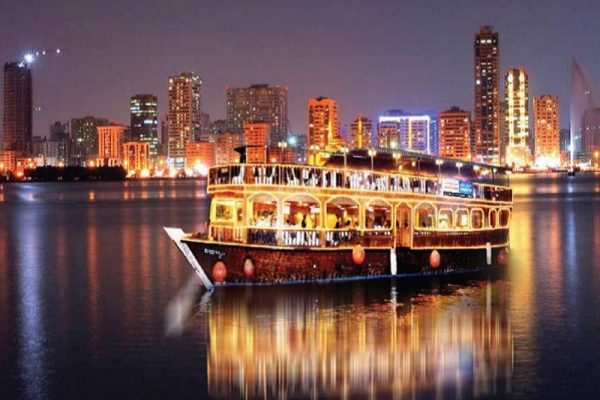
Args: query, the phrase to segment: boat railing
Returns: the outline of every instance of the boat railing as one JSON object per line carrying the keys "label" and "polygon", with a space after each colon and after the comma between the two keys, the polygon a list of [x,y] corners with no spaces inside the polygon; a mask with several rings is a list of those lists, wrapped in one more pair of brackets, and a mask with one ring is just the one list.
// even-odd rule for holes
{"label": "boat railing", "polygon": [[413,236],[413,248],[461,248],[468,247],[485,246],[488,242],[492,245],[500,245],[508,243],[508,228],[501,228],[499,229],[485,229],[479,230],[457,231],[423,230],[415,229]]}
{"label": "boat railing", "polygon": [[360,236],[360,232],[356,229],[329,229],[325,231],[326,245],[328,247],[339,247],[350,246],[358,240]]}
{"label": "boat railing", "polygon": [[209,228],[210,236],[213,240],[221,242],[243,242],[243,235],[244,229],[241,227],[234,227],[230,225],[221,225],[212,223]]}
{"label": "boat railing", "polygon": [[[308,188],[345,189],[356,191],[397,192],[443,195],[440,177],[426,177],[407,174],[379,172],[369,170],[337,169],[325,167],[275,164],[228,164],[212,167],[209,172],[209,186],[230,185],[278,185]],[[505,187],[473,182],[473,191],[464,197],[493,201],[512,201],[512,189]]]}

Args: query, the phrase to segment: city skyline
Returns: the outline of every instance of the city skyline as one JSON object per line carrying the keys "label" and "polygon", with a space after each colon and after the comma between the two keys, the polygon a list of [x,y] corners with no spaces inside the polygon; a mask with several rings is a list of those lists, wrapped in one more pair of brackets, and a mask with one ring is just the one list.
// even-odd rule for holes
{"label": "city skyline", "polygon": [[[114,4],[106,10],[97,10],[95,5],[69,4],[39,15],[25,12],[32,6],[17,5],[2,17],[0,32],[6,36],[17,20],[35,28],[11,41],[0,50],[0,57],[6,61],[17,59],[29,49],[63,47],[68,49],[59,57],[43,59],[34,65],[34,105],[42,110],[34,113],[34,135],[47,135],[47,126],[55,120],[65,121],[83,115],[101,115],[124,124],[128,119],[128,99],[136,93],[154,93],[159,99],[159,115],[165,115],[167,100],[166,89],[168,76],[191,69],[203,79],[205,108],[213,120],[225,117],[225,86],[247,86],[254,83],[284,84],[290,88],[289,108],[291,131],[296,134],[306,132],[303,104],[311,97],[325,96],[338,99],[341,125],[347,127],[358,113],[373,118],[390,108],[445,110],[454,104],[472,112],[472,36],[480,25],[491,24],[501,36],[500,75],[510,66],[524,66],[531,76],[530,91],[532,96],[551,92],[564,101],[568,98],[570,56],[576,55],[593,82],[599,82],[599,72],[589,68],[595,64],[591,38],[596,28],[590,17],[598,5],[583,2],[565,12],[558,6],[564,2],[538,3],[524,5],[506,4],[501,8],[469,2],[447,5],[430,2],[421,7],[383,3],[370,7],[358,2],[347,6],[334,2],[321,6],[317,15],[310,15],[311,2],[302,7],[295,5],[272,5],[280,19],[269,17],[266,4],[232,5],[215,11],[214,20],[191,24],[190,35],[179,29],[171,29],[166,37],[155,41],[155,50],[132,48],[130,43],[140,34],[124,35],[128,28],[137,26],[137,22],[117,19],[109,23],[114,29],[101,30],[100,25],[122,8]],[[151,4],[149,17],[152,29],[146,32],[151,37],[157,37],[169,27],[188,20],[181,5],[167,15],[160,4]],[[422,25],[414,26],[412,35],[406,35],[393,24],[409,18],[424,11],[435,10]],[[69,21],[69,14],[99,12],[99,18],[76,35],[81,19]],[[375,29],[368,33],[353,32],[351,28],[359,17],[374,21]],[[333,27],[318,26],[318,15],[336,13],[342,21]],[[535,19],[524,29],[519,23],[541,12],[545,18]],[[571,32],[559,37],[559,26],[573,26]],[[561,121],[566,124],[569,107],[561,107]],[[261,29],[253,28],[244,15],[250,15]],[[326,41],[312,49],[317,37],[328,37]],[[133,70],[129,65],[142,62],[145,68]],[[397,49],[398,56],[389,57],[390,45]],[[102,56],[103,52],[123,55],[116,58]],[[295,56],[272,58],[268,54],[287,54]],[[51,24],[54,31],[47,35],[44,27]],[[105,63],[109,59],[114,67],[107,69]],[[176,43],[167,49],[167,42]],[[64,71],[63,77],[56,71]]]}

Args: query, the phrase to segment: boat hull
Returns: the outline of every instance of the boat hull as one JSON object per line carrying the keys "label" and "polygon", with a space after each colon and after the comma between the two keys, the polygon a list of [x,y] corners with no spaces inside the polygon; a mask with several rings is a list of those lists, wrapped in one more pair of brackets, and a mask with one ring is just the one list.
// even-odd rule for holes
{"label": "boat hull", "polygon": [[363,264],[356,264],[353,260],[352,249],[309,249],[256,247],[233,244],[184,239],[181,241],[188,246],[206,275],[214,284],[213,267],[219,260],[225,264],[226,276],[222,284],[250,285],[261,284],[272,284],[361,279],[390,276],[421,276],[473,272],[500,266],[499,260],[504,264],[503,257],[498,256],[501,251],[507,251],[506,247],[492,248],[491,264],[488,264],[486,249],[440,250],[440,265],[435,268],[431,266],[430,259],[432,250],[415,250],[403,248],[395,248],[396,267],[394,272],[391,249],[365,249],[366,256]]}

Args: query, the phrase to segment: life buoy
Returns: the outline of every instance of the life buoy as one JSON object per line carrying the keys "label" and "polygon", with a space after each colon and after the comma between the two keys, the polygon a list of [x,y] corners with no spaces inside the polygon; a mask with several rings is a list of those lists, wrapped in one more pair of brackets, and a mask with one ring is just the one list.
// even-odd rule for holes
{"label": "life buoy", "polygon": [[505,249],[501,249],[498,253],[497,257],[497,261],[500,266],[505,266],[508,260],[508,254],[506,250]]}

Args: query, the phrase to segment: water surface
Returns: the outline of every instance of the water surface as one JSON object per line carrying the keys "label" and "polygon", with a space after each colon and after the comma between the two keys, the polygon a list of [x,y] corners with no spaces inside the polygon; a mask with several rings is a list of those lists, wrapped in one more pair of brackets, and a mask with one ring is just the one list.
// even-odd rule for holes
{"label": "water surface", "polygon": [[574,179],[559,176],[511,178],[516,202],[511,231],[511,261],[504,274],[481,280],[402,281],[386,280],[329,285],[253,288],[229,288],[204,296],[196,293],[197,278],[160,228],[178,225],[187,231],[201,228],[206,220],[208,201],[201,181],[174,181],[97,183],[7,184],[0,186],[0,387],[5,398],[130,398],[345,397],[474,398],[483,397],[593,397],[600,374],[600,260],[600,178],[581,175]]}

